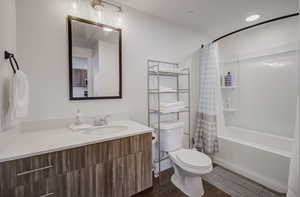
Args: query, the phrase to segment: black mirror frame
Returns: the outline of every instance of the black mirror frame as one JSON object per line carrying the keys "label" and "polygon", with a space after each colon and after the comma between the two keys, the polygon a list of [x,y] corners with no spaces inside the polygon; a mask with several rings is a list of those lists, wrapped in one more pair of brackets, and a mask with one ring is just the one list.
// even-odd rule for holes
{"label": "black mirror frame", "polygon": [[[122,99],[122,29],[99,23],[98,23],[84,19],[78,17],[70,16],[69,14],[68,19],[68,39],[69,47],[68,45],[69,53],[69,99],[72,100],[88,100],[107,99]],[[101,27],[107,27],[119,32],[119,94],[118,96],[114,96],[94,97],[73,97],[73,89],[72,84],[73,80],[72,71],[73,67],[72,58],[72,21],[76,21],[85,23],[98,26]]]}

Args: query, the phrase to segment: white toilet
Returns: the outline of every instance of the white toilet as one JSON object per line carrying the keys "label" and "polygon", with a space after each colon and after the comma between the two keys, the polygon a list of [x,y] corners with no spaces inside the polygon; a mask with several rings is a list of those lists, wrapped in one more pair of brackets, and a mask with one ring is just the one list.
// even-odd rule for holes
{"label": "white toilet", "polygon": [[169,153],[169,157],[173,164],[174,172],[171,179],[172,183],[185,194],[192,197],[200,197],[204,195],[204,191],[201,176],[208,173],[212,171],[213,167],[212,164],[212,160],[206,154],[190,149],[183,149],[183,122],[165,122],[161,124],[161,150]]}

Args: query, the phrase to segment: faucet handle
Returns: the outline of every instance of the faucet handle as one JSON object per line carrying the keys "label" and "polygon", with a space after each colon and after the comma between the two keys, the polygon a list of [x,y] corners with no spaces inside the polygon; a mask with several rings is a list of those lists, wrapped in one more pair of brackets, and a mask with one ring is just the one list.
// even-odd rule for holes
{"label": "faucet handle", "polygon": [[101,126],[109,124],[108,123],[108,118],[111,116],[109,115],[104,115],[106,116],[95,117],[94,124],[97,126]]}
{"label": "faucet handle", "polygon": [[94,120],[94,125],[97,126],[101,126],[101,122],[102,122],[101,118],[97,117],[95,117]]}
{"label": "faucet handle", "polygon": [[108,124],[108,118],[112,117],[110,116],[112,115],[105,115],[103,118],[104,123],[107,124]]}

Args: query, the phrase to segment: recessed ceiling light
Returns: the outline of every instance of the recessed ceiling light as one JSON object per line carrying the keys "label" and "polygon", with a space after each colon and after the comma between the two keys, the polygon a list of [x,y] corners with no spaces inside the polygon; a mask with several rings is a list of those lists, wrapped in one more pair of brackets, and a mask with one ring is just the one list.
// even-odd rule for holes
{"label": "recessed ceiling light", "polygon": [[257,14],[253,14],[255,15],[248,16],[246,19],[247,22],[252,22],[258,20],[261,16]]}
{"label": "recessed ceiling light", "polygon": [[194,11],[193,10],[189,10],[188,12],[187,10],[187,14],[192,15],[194,14]]}

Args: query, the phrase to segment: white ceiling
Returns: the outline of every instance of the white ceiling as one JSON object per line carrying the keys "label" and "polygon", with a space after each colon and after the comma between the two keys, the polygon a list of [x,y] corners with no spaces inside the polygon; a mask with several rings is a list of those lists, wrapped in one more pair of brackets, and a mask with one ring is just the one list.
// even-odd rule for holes
{"label": "white ceiling", "polygon": [[[120,3],[136,9],[148,14],[162,18],[170,22],[178,24],[202,33],[209,37],[214,38],[230,32],[237,29],[259,22],[281,16],[293,13],[298,12],[298,0],[114,0]],[[259,20],[252,23],[246,23],[245,18],[252,14],[259,14],[262,16]]]}

